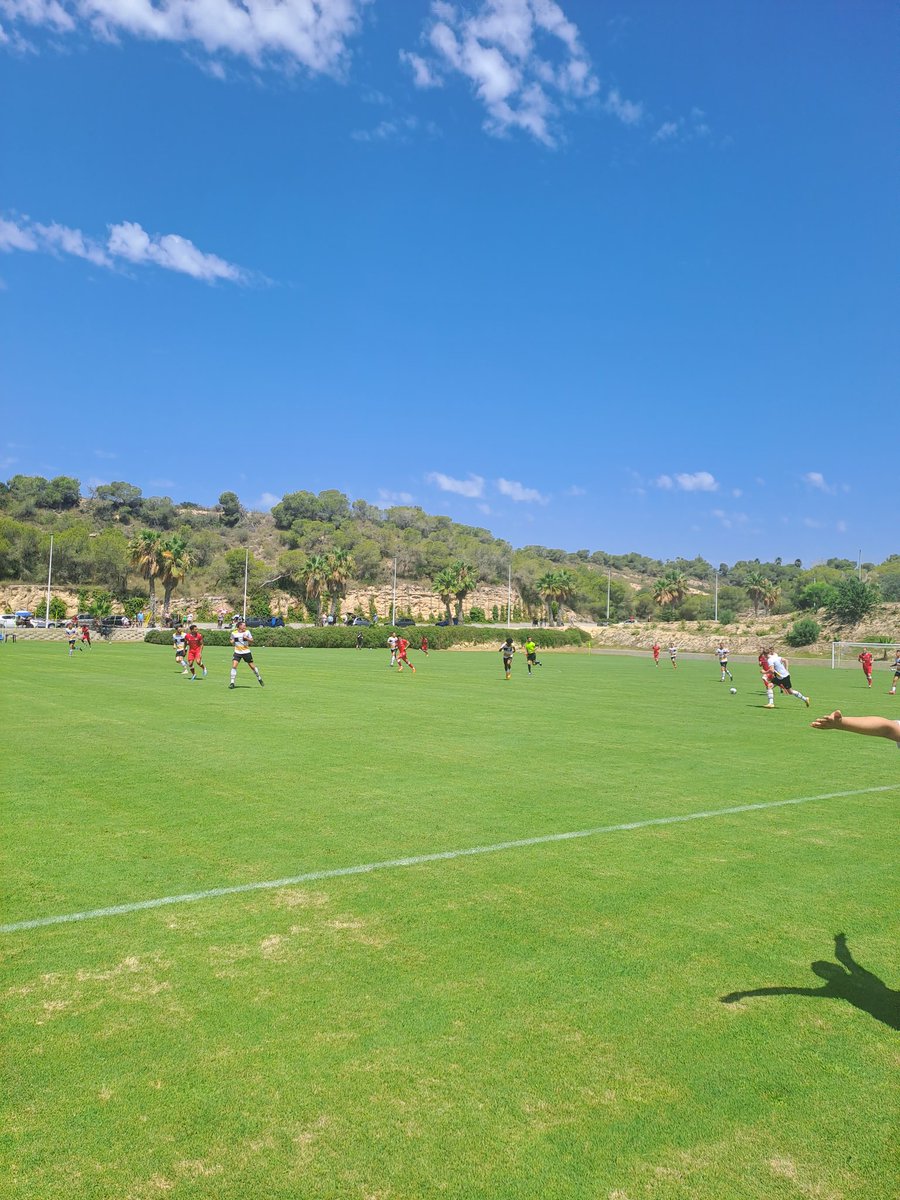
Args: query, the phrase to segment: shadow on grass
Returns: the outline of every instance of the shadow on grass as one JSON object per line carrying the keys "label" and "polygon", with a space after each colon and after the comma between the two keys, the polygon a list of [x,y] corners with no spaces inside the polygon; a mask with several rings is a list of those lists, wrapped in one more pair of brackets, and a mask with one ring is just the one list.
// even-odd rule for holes
{"label": "shadow on grass", "polygon": [[811,963],[811,971],[825,981],[823,987],[767,987],[731,993],[721,998],[721,1002],[728,1004],[754,997],[791,995],[830,999],[844,1000],[895,1030],[900,1030],[900,991],[891,989],[875,975],[858,964],[853,958],[847,946],[846,935],[839,934],[835,936],[835,956],[837,963],[819,960]]}

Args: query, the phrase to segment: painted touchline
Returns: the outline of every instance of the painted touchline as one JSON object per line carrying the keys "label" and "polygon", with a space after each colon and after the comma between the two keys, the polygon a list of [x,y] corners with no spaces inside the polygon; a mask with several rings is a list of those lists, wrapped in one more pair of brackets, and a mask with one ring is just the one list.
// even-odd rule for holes
{"label": "painted touchline", "polygon": [[601,835],[775,808],[822,800],[851,797],[894,790],[900,787],[899,783],[847,791],[835,792],[657,818],[574,831],[537,836],[469,848],[424,854],[347,867],[319,870],[281,879],[221,887],[67,914],[37,918],[0,925],[0,935],[47,926],[123,915],[144,910],[225,896],[272,889],[382,870],[402,868],[556,842],[580,839]]}

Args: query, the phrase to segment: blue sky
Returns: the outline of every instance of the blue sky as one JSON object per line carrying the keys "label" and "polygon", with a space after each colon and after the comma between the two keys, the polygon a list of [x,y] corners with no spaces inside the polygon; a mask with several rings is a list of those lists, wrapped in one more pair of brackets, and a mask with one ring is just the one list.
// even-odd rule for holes
{"label": "blue sky", "polygon": [[123,478],[151,493],[208,503],[230,488],[249,506],[268,506],[286,491],[335,487],[377,503],[414,503],[523,543],[711,559],[881,557],[900,550],[893,417],[897,410],[897,8],[889,3],[602,3],[591,0],[323,0],[317,10],[303,0],[167,0],[0,0],[0,376],[6,420],[0,438],[3,473],[76,474],[85,484]]}

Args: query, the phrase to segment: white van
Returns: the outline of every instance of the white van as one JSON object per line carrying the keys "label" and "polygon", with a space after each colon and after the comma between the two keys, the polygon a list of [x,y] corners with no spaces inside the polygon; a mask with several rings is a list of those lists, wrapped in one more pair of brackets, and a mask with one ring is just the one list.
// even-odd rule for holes
{"label": "white van", "polygon": [[15,614],[0,614],[0,628],[16,628],[16,618]]}

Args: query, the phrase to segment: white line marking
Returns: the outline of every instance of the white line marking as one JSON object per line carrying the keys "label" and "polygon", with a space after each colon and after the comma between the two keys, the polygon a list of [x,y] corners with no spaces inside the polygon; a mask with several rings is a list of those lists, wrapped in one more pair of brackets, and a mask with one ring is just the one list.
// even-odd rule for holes
{"label": "white line marking", "polygon": [[221,887],[67,914],[33,919],[0,925],[0,934],[12,933],[40,927],[121,915],[154,908],[289,886],[389,869],[401,868],[563,841],[724,816],[830,799],[850,797],[900,789],[899,783],[855,790],[829,793],[644,820],[582,830],[544,835],[481,846],[412,856],[353,866],[315,871],[280,879]]}

